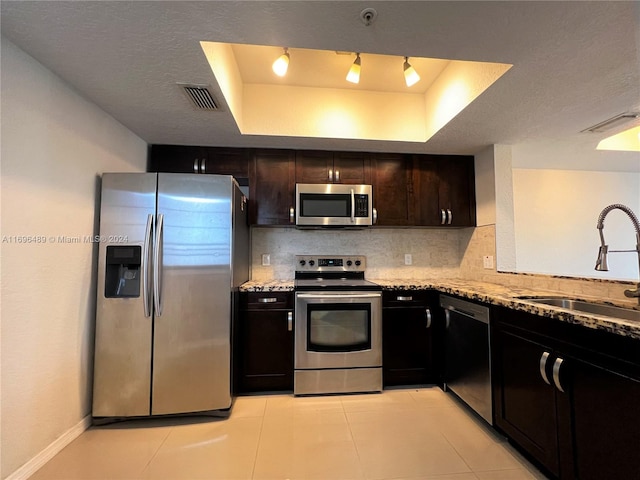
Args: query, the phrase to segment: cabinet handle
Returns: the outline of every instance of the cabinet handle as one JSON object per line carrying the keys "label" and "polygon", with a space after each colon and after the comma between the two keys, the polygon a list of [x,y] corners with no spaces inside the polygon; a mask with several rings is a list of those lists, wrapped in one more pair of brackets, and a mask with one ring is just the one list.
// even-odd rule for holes
{"label": "cabinet handle", "polygon": [[448,329],[450,325],[450,312],[447,308],[447,310],[445,310],[445,329]]}
{"label": "cabinet handle", "polygon": [[447,209],[447,213],[448,219],[447,224],[450,225],[452,224],[452,217],[453,219],[452,211],[449,209]]}
{"label": "cabinet handle", "polygon": [[202,159],[201,162],[200,169],[200,173],[206,173],[206,159]]}
{"label": "cabinet handle", "polygon": [[546,364],[550,354],[549,353],[549,352],[544,351],[540,358],[539,365],[540,373],[542,378],[546,384],[550,385],[550,382],[546,373]]}
{"label": "cabinet handle", "polygon": [[378,215],[377,210],[378,209],[374,208],[372,210],[372,224],[376,224],[378,219]]}
{"label": "cabinet handle", "polygon": [[412,301],[413,299],[413,297],[411,296],[397,296],[396,300],[399,301]]}
{"label": "cabinet handle", "polygon": [[329,169],[328,176],[328,180],[331,182],[333,182],[333,169]]}
{"label": "cabinet handle", "polygon": [[293,312],[287,312],[287,319],[288,331],[292,331],[293,329]]}
{"label": "cabinet handle", "polygon": [[553,379],[554,383],[558,390],[564,393],[565,392],[561,385],[559,375],[560,377],[560,369],[563,363],[563,359],[558,357],[555,361],[553,367],[552,374],[553,372]]}
{"label": "cabinet handle", "polygon": [[432,316],[429,308],[427,308],[426,311],[426,316],[427,322],[426,327],[428,330],[431,326],[432,322]]}
{"label": "cabinet handle", "polygon": [[335,170],[335,180],[336,182],[340,182],[340,174],[339,170]]}
{"label": "cabinet handle", "polygon": [[277,298],[273,297],[262,297],[264,298],[259,298],[258,301],[260,303],[273,303],[277,302]]}
{"label": "cabinet handle", "polygon": [[199,164],[200,162],[198,158],[194,159],[193,169],[195,174],[199,173]]}
{"label": "cabinet handle", "polygon": [[446,213],[444,209],[441,209],[441,225],[445,225],[446,223],[447,217]]}
{"label": "cabinet handle", "polygon": [[295,211],[294,207],[290,207],[289,212],[289,220],[292,225],[295,221]]}

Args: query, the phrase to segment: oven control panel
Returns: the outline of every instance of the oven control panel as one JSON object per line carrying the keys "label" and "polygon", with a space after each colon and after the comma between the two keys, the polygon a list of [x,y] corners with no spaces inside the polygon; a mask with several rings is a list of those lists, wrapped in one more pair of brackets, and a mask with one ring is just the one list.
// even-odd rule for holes
{"label": "oven control panel", "polygon": [[366,257],[354,255],[352,256],[342,256],[326,255],[322,256],[308,255],[297,255],[295,269],[298,272],[364,272],[366,267]]}

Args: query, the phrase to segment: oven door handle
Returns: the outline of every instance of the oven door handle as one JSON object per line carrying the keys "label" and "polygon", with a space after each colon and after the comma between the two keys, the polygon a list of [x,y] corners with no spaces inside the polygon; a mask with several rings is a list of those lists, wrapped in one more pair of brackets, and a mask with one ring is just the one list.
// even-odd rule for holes
{"label": "oven door handle", "polygon": [[303,293],[298,293],[297,296],[298,298],[317,299],[335,299],[358,298],[380,298],[381,295],[378,293],[364,294],[366,293],[351,293],[342,295],[340,294],[325,294]]}

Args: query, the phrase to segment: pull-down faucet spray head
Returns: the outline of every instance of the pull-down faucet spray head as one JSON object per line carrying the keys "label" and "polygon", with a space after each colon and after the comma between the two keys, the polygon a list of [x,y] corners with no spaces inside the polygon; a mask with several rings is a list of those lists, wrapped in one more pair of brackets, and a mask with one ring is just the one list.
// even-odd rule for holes
{"label": "pull-down faucet spray head", "polygon": [[[630,208],[620,204],[614,204],[608,206],[603,209],[598,218],[597,227],[599,231],[601,243],[595,267],[596,271],[608,271],[607,257],[608,251],[608,246],[605,242],[603,233],[604,223],[604,219],[609,212],[615,209],[619,209],[626,213],[633,223],[636,233],[636,250],[625,250],[631,252],[635,251],[638,255],[639,273],[640,275],[640,223],[637,217]],[[640,306],[640,281],[635,290],[628,289],[624,291],[625,296],[638,298],[638,302]],[[616,250],[611,251],[616,253]]]}
{"label": "pull-down faucet spray head", "polygon": [[608,271],[607,255],[608,253],[608,245],[600,245],[599,250],[598,257],[596,262],[595,269],[597,271]]}

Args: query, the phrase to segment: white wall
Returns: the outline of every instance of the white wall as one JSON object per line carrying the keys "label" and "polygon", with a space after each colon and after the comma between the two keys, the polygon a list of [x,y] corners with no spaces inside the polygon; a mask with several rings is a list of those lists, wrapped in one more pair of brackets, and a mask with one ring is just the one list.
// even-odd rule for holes
{"label": "white wall", "polygon": [[[596,227],[599,214],[606,205],[617,203],[625,204],[640,216],[640,174],[632,172],[616,172],[561,170],[513,169],[515,224],[515,233],[517,249],[517,271],[557,274],[572,276],[638,280],[638,256],[634,253],[610,253],[609,258],[609,272],[596,272],[594,268],[600,243],[598,231]],[[625,213],[615,210],[608,214],[604,223],[605,238],[611,250],[635,249],[635,231],[631,222]]]}
{"label": "white wall", "polygon": [[[59,236],[89,235],[95,232],[98,177],[103,171],[145,171],[146,143],[94,105],[81,97],[40,64],[3,37],[1,43],[2,168],[1,173],[1,252],[2,272],[1,283],[2,313],[1,363],[2,373],[1,388],[1,477],[6,478],[90,414],[94,323],[96,246],[89,243],[67,244],[61,242]],[[17,243],[19,236],[40,237],[40,243]]]}

